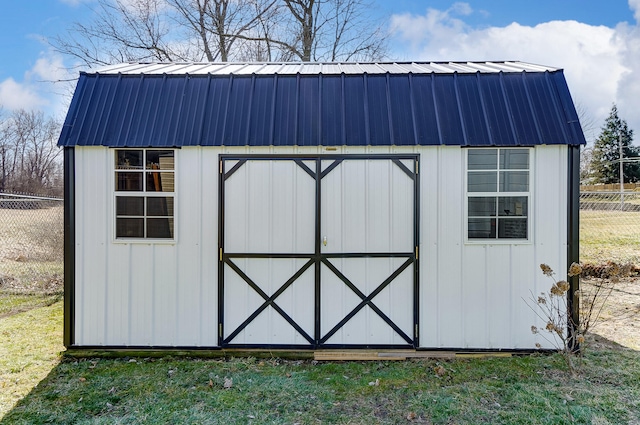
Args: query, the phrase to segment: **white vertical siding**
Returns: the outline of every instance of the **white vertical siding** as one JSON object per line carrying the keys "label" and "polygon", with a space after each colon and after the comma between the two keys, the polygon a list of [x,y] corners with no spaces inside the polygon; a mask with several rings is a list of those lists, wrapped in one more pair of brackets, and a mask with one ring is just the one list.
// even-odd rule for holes
{"label": "white vertical siding", "polygon": [[565,146],[537,146],[531,153],[531,212],[532,240],[527,243],[497,243],[491,244],[465,243],[464,226],[464,197],[465,150],[458,147],[420,148],[421,164],[420,305],[420,346],[432,348],[485,348],[489,349],[512,348],[535,348],[536,341],[544,347],[549,347],[547,341],[530,333],[531,325],[542,325],[526,302],[531,296],[549,288],[551,281],[540,272],[539,263],[547,263],[560,275],[566,271],[567,233],[567,150]]}
{"label": "white vertical siding", "polygon": [[[241,271],[239,272],[226,263],[224,271],[224,339],[233,344],[270,344],[307,345],[312,344],[271,305],[266,308],[248,324],[243,323],[265,302],[264,298],[241,277],[241,272],[268,297],[272,296],[311,259],[307,258],[240,258],[247,254],[300,254],[313,255],[315,248],[315,180],[302,168],[292,160],[248,160],[225,180],[225,239],[224,248],[226,253],[240,255],[229,260]],[[314,268],[310,267],[273,301],[281,309],[312,338],[314,334]],[[225,161],[225,173],[236,165],[236,161]],[[306,163],[309,168],[315,172],[315,163]]]}
{"label": "white vertical siding", "polygon": [[[271,306],[267,307],[252,321],[237,334],[236,331],[256,310],[264,304],[265,300],[228,265],[225,265],[225,309],[224,338],[229,338],[232,333],[236,335],[230,342],[234,344],[277,344],[310,345],[308,341]],[[233,258],[233,263],[239,268],[268,296],[272,296],[290,278],[307,263],[309,259]],[[314,332],[314,276],[313,267],[310,267],[281,294],[274,301],[306,334],[313,338]]]}
{"label": "white vertical siding", "polygon": [[[176,151],[176,240],[170,244],[124,243],[114,240],[113,150],[100,147],[76,147],[76,264],[75,345],[88,346],[217,346],[218,330],[218,157],[219,153],[420,153],[419,341],[422,348],[534,348],[536,342],[548,347],[547,342],[530,334],[530,326],[539,321],[524,300],[548,288],[551,281],[540,272],[539,263],[547,263],[560,275],[566,270],[567,200],[567,148],[563,146],[539,146],[531,150],[531,242],[508,244],[465,243],[464,208],[465,150],[460,147],[343,147],[327,152],[320,148],[219,148],[186,147]],[[260,181],[252,181],[240,171],[228,180],[227,190],[237,183],[254,188],[247,199],[229,198],[230,206],[255,214],[260,226],[246,230],[247,216],[238,215],[236,227],[248,234],[226,241],[226,247],[242,252],[313,251],[313,227],[302,226],[302,217],[309,217],[315,207],[307,196],[313,192],[313,180],[299,167],[286,160],[267,170],[271,186],[283,189],[272,194],[277,204],[261,205]],[[388,190],[370,191],[366,193],[346,192],[336,202],[335,231],[341,234],[366,232],[368,246],[349,245],[358,238],[330,237],[328,247],[354,252],[375,249],[383,242],[402,253],[409,238],[406,228],[407,219],[400,210],[378,208],[387,201]],[[344,344],[404,343],[367,306],[328,342]],[[269,308],[233,342],[306,343],[290,325],[273,321],[284,320]],[[412,309],[407,308],[413,270],[409,267],[394,285],[376,297],[375,304],[412,336]],[[313,267],[309,269],[276,302],[312,335]],[[228,267],[225,274],[234,292],[224,292],[235,303],[225,308],[225,333],[230,332],[264,301]],[[327,331],[359,302],[358,297],[322,265],[327,287],[336,289],[323,292],[321,306],[334,305],[336,316],[322,316],[321,330]],[[357,286],[391,273],[399,259],[332,259],[332,263],[347,276],[363,275],[365,280],[353,279]],[[305,260],[269,260],[238,260],[238,265],[257,281],[284,282]],[[382,188],[408,179],[396,165],[386,168],[372,160],[371,181]],[[342,206],[359,199],[367,205],[366,220],[348,222]],[[393,190],[391,205],[404,204],[412,193]],[[331,173],[349,172],[361,166],[354,161],[341,171],[337,169]],[[279,211],[284,204],[296,206],[290,211]],[[269,295],[278,288],[274,286],[265,288]],[[361,286],[365,294],[373,289]],[[331,174],[325,180],[331,186]]]}
{"label": "white vertical siding", "polygon": [[[246,162],[225,181],[225,253],[313,253],[315,245],[315,180],[293,161],[273,161],[255,160]],[[228,164],[226,172],[234,165]]]}
{"label": "white vertical siding", "polygon": [[153,244],[145,242],[125,243],[114,240],[114,192],[114,150],[100,147],[76,147],[76,275],[75,344],[82,346],[217,346],[217,334],[218,156],[220,150],[187,147],[176,151],[176,238],[174,242]]}
{"label": "white vertical siding", "polygon": [[104,180],[111,178],[110,169],[113,163],[105,154],[108,150],[104,148],[75,148],[76,168],[75,173],[76,207],[76,278],[75,335],[76,344],[89,345],[104,345],[108,342],[106,321],[107,311],[107,281],[109,274],[108,264],[109,232],[106,224],[110,219],[110,203],[108,198],[109,182]]}
{"label": "white vertical siding", "polygon": [[[413,223],[413,180],[390,160],[344,160],[322,179],[322,199],[321,203],[322,231],[321,237],[326,237],[327,244],[321,247],[323,253],[337,253],[412,252],[414,240]],[[325,159],[322,163],[324,169],[335,161]],[[414,169],[412,164],[409,169]]]}
{"label": "white vertical siding", "polygon": [[[371,345],[380,344],[407,345],[406,341],[373,310],[368,306],[364,306],[360,311],[329,338],[325,343],[343,345],[352,344]],[[408,267],[371,301],[378,308],[411,339],[413,333],[413,267]],[[330,260],[331,264],[345,276],[361,292],[366,295],[370,294],[406,261],[406,258],[335,258]],[[328,267],[322,264],[321,317],[321,333],[324,337],[330,331],[357,306],[361,303],[362,299],[331,271]]]}

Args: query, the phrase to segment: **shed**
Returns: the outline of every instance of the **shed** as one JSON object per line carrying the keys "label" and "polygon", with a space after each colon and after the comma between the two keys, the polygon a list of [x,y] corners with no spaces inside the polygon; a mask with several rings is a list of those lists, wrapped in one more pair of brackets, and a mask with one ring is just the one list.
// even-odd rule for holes
{"label": "shed", "polygon": [[520,62],[413,62],[409,63],[182,63],[119,64],[94,72],[81,73],[59,141],[65,152],[65,298],[64,343],[67,348],[217,349],[228,348],[300,349],[355,348],[478,350],[528,350],[554,347],[529,330],[541,321],[524,301],[550,287],[538,266],[544,262],[561,271],[578,258],[579,148],[585,141],[562,70]]}

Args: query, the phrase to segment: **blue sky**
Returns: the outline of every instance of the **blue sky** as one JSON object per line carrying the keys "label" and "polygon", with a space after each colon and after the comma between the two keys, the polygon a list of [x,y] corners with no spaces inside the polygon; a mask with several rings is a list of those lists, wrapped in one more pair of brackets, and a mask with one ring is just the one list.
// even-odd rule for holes
{"label": "blue sky", "polygon": [[[398,60],[434,61],[449,60],[519,60],[563,68],[575,101],[593,123],[595,136],[613,103],[617,103],[622,116],[636,132],[636,145],[640,142],[640,0],[470,0],[457,2],[444,0],[371,0],[376,4],[375,13],[385,17],[388,25],[391,57]],[[65,31],[73,21],[86,22],[91,16],[90,6],[95,0],[1,0],[4,7],[0,19],[0,102],[5,112],[18,108],[42,110],[60,118],[64,115],[73,83],[50,83],[75,78],[79,69],[68,71],[74,62],[53,52],[46,40]]]}

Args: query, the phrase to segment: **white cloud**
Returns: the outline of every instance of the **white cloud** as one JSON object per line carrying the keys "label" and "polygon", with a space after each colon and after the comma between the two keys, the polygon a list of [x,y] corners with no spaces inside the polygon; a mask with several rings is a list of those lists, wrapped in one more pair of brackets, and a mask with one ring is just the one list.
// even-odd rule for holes
{"label": "white cloud", "polygon": [[81,5],[79,4],[87,3],[94,0],[59,0],[61,3],[69,5],[75,7]]}
{"label": "white cloud", "polygon": [[449,10],[458,14],[466,16],[470,15],[473,13],[473,9],[471,7],[468,3],[460,2],[455,2]]}
{"label": "white cloud", "polygon": [[636,23],[640,23],[640,0],[629,0],[629,5],[630,9],[634,11],[634,18],[636,19]]}
{"label": "white cloud", "polygon": [[41,107],[48,102],[40,96],[28,86],[17,82],[11,78],[8,78],[0,83],[0,103],[5,109],[12,110],[22,109],[29,110],[35,109]]}
{"label": "white cloud", "polygon": [[62,57],[58,55],[51,55],[47,56],[42,56],[38,59],[33,67],[25,75],[25,79],[47,82],[53,82],[63,80],[68,78],[68,72],[64,65]]}
{"label": "white cloud", "polygon": [[40,109],[56,117],[63,117],[66,109],[71,91],[70,85],[75,85],[73,80],[76,75],[71,75],[65,66],[62,57],[52,52],[43,52],[32,68],[24,73],[24,78],[20,81],[16,81],[13,77],[0,82],[0,105],[6,110],[13,110],[22,109],[29,110]]}
{"label": "white cloud", "polygon": [[[574,21],[551,21],[531,27],[514,23],[504,27],[472,28],[460,18],[456,8],[443,11],[430,9],[423,15],[392,15],[391,20],[392,34],[400,46],[406,46],[404,50],[397,53],[405,60],[447,61],[466,60],[517,60],[562,68],[575,102],[583,106],[587,113],[592,116],[596,126],[601,127],[614,101],[618,104],[621,116],[640,135],[640,32],[639,27],[621,24],[614,28],[603,26],[594,26]],[[640,12],[640,0],[629,0],[630,6],[635,3],[637,19]]]}

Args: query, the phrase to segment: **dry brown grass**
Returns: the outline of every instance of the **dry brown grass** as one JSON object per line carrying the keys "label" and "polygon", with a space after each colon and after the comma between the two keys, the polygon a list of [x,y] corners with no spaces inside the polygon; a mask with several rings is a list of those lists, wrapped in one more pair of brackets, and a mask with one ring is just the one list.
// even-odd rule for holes
{"label": "dry brown grass", "polygon": [[20,262],[35,261],[49,261],[62,260],[64,235],[63,220],[63,205],[54,207],[35,209],[0,209],[0,259]]}
{"label": "dry brown grass", "polygon": [[63,244],[64,240],[63,223],[63,205],[54,207],[34,209],[16,209],[0,208],[0,317],[48,304],[60,297],[63,290]]}
{"label": "dry brown grass", "polygon": [[[598,300],[605,304],[596,306],[601,310],[600,316],[590,331],[596,335],[621,346],[640,351],[640,278],[626,278],[614,283],[606,282],[613,286],[610,296],[605,300]],[[596,285],[602,284],[602,279],[582,279],[581,284],[584,291],[593,291]]]}
{"label": "dry brown grass", "polygon": [[582,263],[603,263],[609,261],[613,261],[620,264],[629,263],[640,264],[640,212],[601,211],[595,210],[580,210],[580,257]]}

